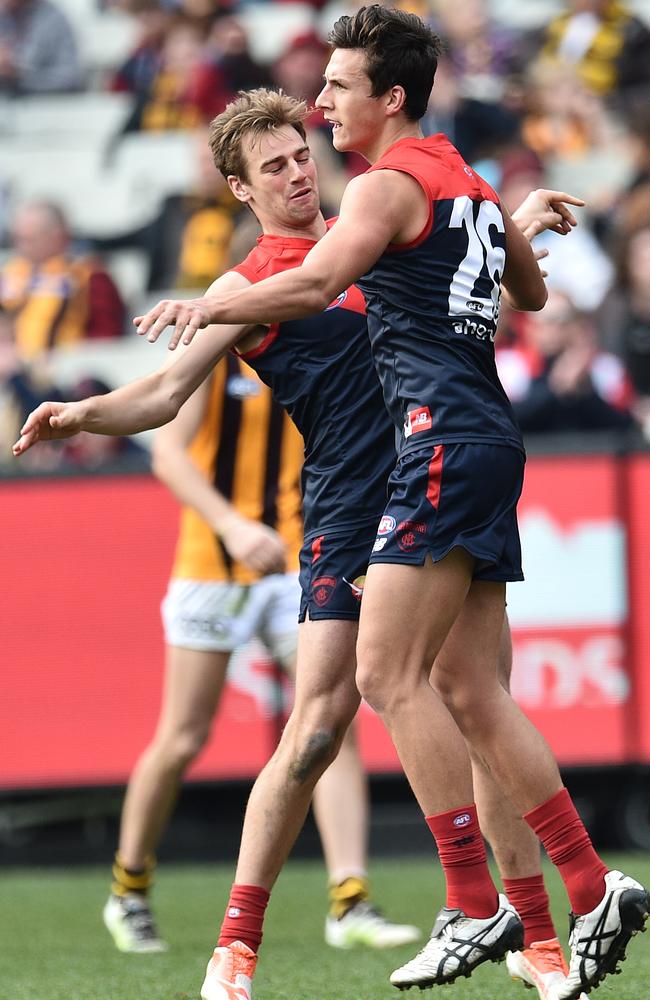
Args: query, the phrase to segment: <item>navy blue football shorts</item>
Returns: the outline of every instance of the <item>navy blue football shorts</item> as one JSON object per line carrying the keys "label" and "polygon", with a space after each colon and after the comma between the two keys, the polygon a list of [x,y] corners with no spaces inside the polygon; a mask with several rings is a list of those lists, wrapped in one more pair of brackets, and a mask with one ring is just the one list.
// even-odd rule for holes
{"label": "navy blue football shorts", "polygon": [[341,619],[359,620],[361,600],[370,553],[376,536],[378,518],[351,528],[326,532],[306,538],[300,554],[300,574],[301,598],[299,622],[304,622],[307,616],[313,620]]}
{"label": "navy blue football shorts", "polygon": [[517,448],[487,443],[452,443],[420,449],[403,454],[390,478],[388,486],[389,501],[380,522],[369,563],[392,563],[422,565],[428,555],[437,563],[458,545],[467,550],[476,560],[474,580],[506,582],[523,580],[520,540],[515,509],[522,490],[525,456]]}

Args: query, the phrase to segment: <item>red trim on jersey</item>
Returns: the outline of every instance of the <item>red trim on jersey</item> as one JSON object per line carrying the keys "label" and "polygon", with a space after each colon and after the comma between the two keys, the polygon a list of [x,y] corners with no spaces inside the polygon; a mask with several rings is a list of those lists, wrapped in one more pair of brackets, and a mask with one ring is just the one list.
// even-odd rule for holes
{"label": "red trim on jersey", "polygon": [[428,467],[428,481],[426,497],[432,506],[437,509],[440,497],[443,465],[444,445],[437,445],[434,449],[433,454]]}
{"label": "red trim on jersey", "polygon": [[253,359],[261,355],[268,349],[278,336],[280,327],[279,323],[275,323],[270,326],[267,334],[258,346],[246,352],[235,351],[243,360],[248,360]]}
{"label": "red trim on jersey", "polygon": [[466,164],[458,151],[442,133],[421,139],[412,137],[399,140],[386,150],[379,160],[369,168],[368,172],[385,169],[408,174],[420,184],[430,202],[430,210],[427,223],[421,232],[413,241],[403,244],[389,244],[385,252],[394,253],[411,249],[421,244],[430,234],[433,224],[434,205],[437,200],[467,195],[474,200],[489,200],[499,204],[498,196],[488,184]]}

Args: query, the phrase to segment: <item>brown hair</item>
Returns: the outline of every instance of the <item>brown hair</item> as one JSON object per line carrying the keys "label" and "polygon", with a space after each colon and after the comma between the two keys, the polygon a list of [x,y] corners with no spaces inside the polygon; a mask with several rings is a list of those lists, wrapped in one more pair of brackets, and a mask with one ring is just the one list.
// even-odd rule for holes
{"label": "brown hair", "polygon": [[425,115],[438,62],[444,47],[438,35],[416,15],[399,9],[389,9],[379,4],[361,7],[353,16],[344,15],[336,21],[327,40],[334,49],[361,49],[365,55],[365,68],[371,84],[371,97],[379,97],[395,85],[401,85],[405,92],[404,112],[410,120],[417,121]]}
{"label": "brown hair", "polygon": [[246,160],[242,147],[244,137],[250,135],[255,139],[272,129],[284,126],[293,127],[304,140],[306,135],[304,122],[309,112],[306,103],[279,91],[261,88],[248,91],[240,91],[237,98],[228,104],[223,112],[211,121],[209,131],[209,143],[217,169],[226,177],[233,175],[244,181],[248,181]]}

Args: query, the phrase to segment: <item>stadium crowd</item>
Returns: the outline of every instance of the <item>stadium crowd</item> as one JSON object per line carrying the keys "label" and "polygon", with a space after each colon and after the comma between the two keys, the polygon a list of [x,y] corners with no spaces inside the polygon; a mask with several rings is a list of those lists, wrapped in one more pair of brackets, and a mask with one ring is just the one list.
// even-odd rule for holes
{"label": "stadium crowd", "polygon": [[[40,400],[80,396],[117,382],[110,352],[140,349],[128,318],[169,291],[201,290],[250,249],[258,234],[254,218],[239,206],[212,165],[205,126],[240,89],[271,84],[312,103],[320,89],[327,50],[323,39],[336,16],[354,5],[280,2],[250,3],[225,0],[116,0],[106,6],[90,0],[0,0],[0,467],[11,465],[10,446],[26,413]],[[570,240],[546,233],[549,302],[539,315],[502,310],[496,350],[500,373],[525,435],[609,431],[650,439],[650,3],[591,0],[515,4],[507,0],[409,0],[401,5],[430,20],[447,42],[424,125],[427,133],[444,132],[512,210],[532,187],[554,187],[584,197],[588,203]],[[310,115],[310,143],[318,161],[324,205],[332,215],[348,178],[366,168],[362,158],[334,153],[320,112]],[[23,463],[48,470],[65,464],[95,469],[116,452],[53,446],[32,451]],[[90,340],[96,349],[72,381],[61,359],[87,349]]]}

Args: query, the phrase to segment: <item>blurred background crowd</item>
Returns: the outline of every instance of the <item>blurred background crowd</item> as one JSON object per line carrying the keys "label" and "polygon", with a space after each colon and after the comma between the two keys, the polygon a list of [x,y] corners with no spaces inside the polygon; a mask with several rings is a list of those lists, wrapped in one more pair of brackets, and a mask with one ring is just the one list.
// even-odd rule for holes
{"label": "blurred background crowd", "polygon": [[[251,248],[258,233],[254,219],[235,202],[212,163],[206,139],[207,124],[240,89],[269,84],[312,102],[320,90],[327,51],[324,39],[335,18],[355,8],[342,3],[227,0],[0,0],[0,470],[14,471],[9,449],[27,412],[43,399],[80,397],[107,390],[157,366],[160,356],[133,333],[130,318],[164,295],[198,293]],[[432,23],[447,43],[423,126],[426,134],[444,132],[513,210],[531,188],[554,186],[587,199],[577,230],[567,238],[547,234],[550,299],[540,314],[502,313],[496,347],[500,373],[526,437],[613,432],[637,442],[650,441],[650,0],[405,0],[404,5]],[[37,448],[21,460],[22,469],[97,468],[115,460],[147,455],[138,442],[81,436],[71,444]],[[318,163],[325,212],[334,214],[347,179],[365,168],[361,158],[334,153],[323,118],[315,111],[310,118],[310,142]]]}

